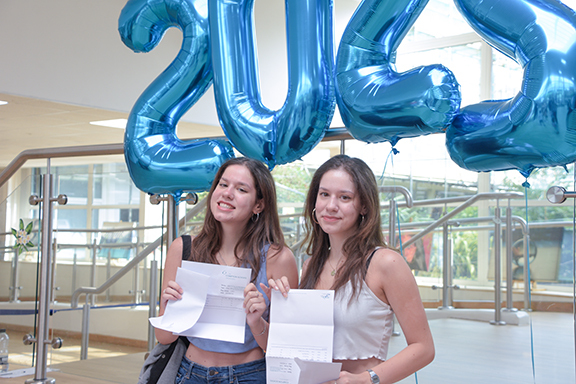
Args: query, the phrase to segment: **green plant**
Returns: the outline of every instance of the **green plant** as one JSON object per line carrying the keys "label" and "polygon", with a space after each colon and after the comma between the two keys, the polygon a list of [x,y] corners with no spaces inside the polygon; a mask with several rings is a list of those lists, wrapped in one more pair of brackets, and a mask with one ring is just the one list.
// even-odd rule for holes
{"label": "green plant", "polygon": [[23,221],[24,220],[20,219],[19,224],[19,230],[11,228],[12,233],[16,239],[16,243],[13,247],[17,252],[18,256],[24,251],[28,251],[28,247],[34,247],[35,245],[31,242],[32,237],[31,233],[33,225],[32,221],[25,226]]}
{"label": "green plant", "polygon": [[453,269],[454,277],[462,279],[477,279],[478,249],[478,241],[476,232],[462,232],[458,233],[452,233],[453,239]]}

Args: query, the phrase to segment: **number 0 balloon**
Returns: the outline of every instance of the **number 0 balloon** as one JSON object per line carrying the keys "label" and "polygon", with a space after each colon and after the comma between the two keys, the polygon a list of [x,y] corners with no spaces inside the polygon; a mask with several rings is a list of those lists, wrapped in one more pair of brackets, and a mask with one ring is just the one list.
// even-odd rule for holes
{"label": "number 0 balloon", "polygon": [[253,0],[209,0],[209,15],[214,73],[215,98],[221,125],[227,136],[236,148],[244,155],[264,161],[271,168],[278,164],[285,164],[300,158],[311,150],[322,138],[332,119],[335,106],[333,79],[333,51],[332,0],[285,0],[288,46],[288,71],[289,75],[288,94],[284,104],[279,111],[271,111],[263,105],[260,98],[253,21]]}

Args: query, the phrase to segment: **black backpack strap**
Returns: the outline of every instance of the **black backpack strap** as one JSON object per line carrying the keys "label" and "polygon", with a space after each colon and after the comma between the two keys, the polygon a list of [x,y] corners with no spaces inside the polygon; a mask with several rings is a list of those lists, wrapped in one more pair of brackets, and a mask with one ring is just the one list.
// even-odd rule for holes
{"label": "black backpack strap", "polygon": [[147,384],[156,384],[162,375],[172,356],[176,348],[177,344],[181,341],[184,343],[186,350],[190,342],[187,337],[183,336],[178,336],[180,337],[173,342],[165,349],[154,363],[150,369],[150,375]]}
{"label": "black backpack strap", "polygon": [[[164,370],[170,359],[174,351],[179,340],[180,340],[188,347],[189,343],[190,343],[187,337],[181,336],[171,344],[161,355],[151,368],[150,375],[148,383],[153,384],[157,383]],[[191,235],[182,235],[183,248],[182,253],[182,260],[188,260],[191,252]]]}
{"label": "black backpack strap", "polygon": [[[182,253],[182,260],[188,260],[191,254],[191,236],[189,235],[182,235],[183,248]],[[190,343],[187,337],[183,336],[180,336],[179,339],[183,341],[186,346],[187,348],[189,344]]]}
{"label": "black backpack strap", "polygon": [[182,252],[182,260],[188,260],[191,254],[191,236],[189,235],[183,235],[181,236],[183,245]]}
{"label": "black backpack strap", "polygon": [[[183,260],[188,260],[190,256],[191,252],[191,236],[189,235],[182,235],[183,246],[182,257]],[[189,341],[187,337],[183,336],[178,337],[185,343],[186,347],[189,345]]]}
{"label": "black backpack strap", "polygon": [[150,376],[148,382],[149,384],[153,384],[157,383],[173,353],[176,346],[178,340],[174,341],[159,357],[157,361],[152,365],[150,372]]}

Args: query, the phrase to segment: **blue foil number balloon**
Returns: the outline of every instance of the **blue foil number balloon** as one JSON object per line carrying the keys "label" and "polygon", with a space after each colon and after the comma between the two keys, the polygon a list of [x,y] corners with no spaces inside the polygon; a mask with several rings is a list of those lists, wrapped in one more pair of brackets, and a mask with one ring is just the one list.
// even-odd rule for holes
{"label": "blue foil number balloon", "polygon": [[524,71],[522,86],[518,94],[513,98],[505,100],[490,100],[465,107],[456,116],[446,132],[446,144],[451,157],[460,167],[475,171],[484,171],[517,169],[527,178],[535,168],[564,165],[576,160],[576,116],[574,111],[576,96],[576,14],[557,0],[456,0],[457,6],[473,29],[491,45],[521,65]]}
{"label": "blue foil number balloon", "polygon": [[403,73],[397,73],[395,69],[395,57],[397,48],[426,5],[429,0],[364,0],[358,8],[347,26],[340,43],[336,64],[336,95],[339,109],[344,123],[353,137],[362,141],[372,143],[388,141],[394,146],[399,139],[441,132],[445,129],[459,109],[461,99],[459,86],[452,72],[441,65],[422,66]]}
{"label": "blue foil number balloon", "polygon": [[123,9],[119,18],[119,32],[123,42],[135,52],[148,52],[158,44],[169,27],[178,27],[184,32],[182,46],[176,58],[140,96],[129,115],[124,142],[126,163],[133,181],[138,188],[147,193],[180,195],[184,191],[200,192],[209,188],[220,165],[228,159],[234,156],[232,148],[225,140],[179,140],[175,133],[177,123],[182,116],[204,93],[211,85],[213,77],[211,61],[207,13],[207,0],[129,0]]}
{"label": "blue foil number balloon", "polygon": [[214,90],[219,119],[224,132],[237,150],[246,156],[262,160],[271,168],[278,164],[285,164],[300,158],[311,150],[323,137],[332,120],[335,104],[333,77],[333,33],[331,0],[286,0],[286,11],[289,78],[287,98],[283,106],[277,111],[270,110],[263,105],[260,98],[253,21],[253,0],[209,0],[210,32],[214,70]]}

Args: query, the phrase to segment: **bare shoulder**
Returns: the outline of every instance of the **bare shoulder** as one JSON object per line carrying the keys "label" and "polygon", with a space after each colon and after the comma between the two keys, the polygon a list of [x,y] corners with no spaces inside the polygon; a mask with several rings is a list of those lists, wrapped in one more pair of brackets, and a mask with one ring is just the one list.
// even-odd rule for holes
{"label": "bare shoulder", "polygon": [[272,245],[271,245],[269,250],[267,254],[267,258],[270,262],[271,261],[275,259],[285,260],[289,258],[294,258],[294,256],[291,250],[288,246],[284,246],[280,249],[278,245],[274,244]]}
{"label": "bare shoulder", "polygon": [[374,269],[378,271],[379,274],[390,275],[401,273],[411,273],[410,269],[406,261],[401,254],[394,250],[387,248],[379,248],[375,253],[373,257],[371,262],[371,266],[374,265]]}
{"label": "bare shoulder", "polygon": [[280,278],[283,276],[289,277],[292,286],[297,286],[298,277],[296,261],[293,253],[289,247],[285,246],[281,249],[277,247],[272,246],[268,253],[267,260],[268,267],[267,268],[267,272],[268,278]]}
{"label": "bare shoulder", "polygon": [[177,237],[179,238],[174,239],[167,251],[166,260],[166,266],[172,265],[181,266],[183,249],[183,242],[181,237]]}
{"label": "bare shoulder", "polygon": [[181,238],[178,238],[173,241],[168,249],[166,256],[164,268],[164,279],[166,283],[170,280],[174,280],[175,278],[177,269],[182,265],[182,256],[183,246]]}
{"label": "bare shoulder", "polygon": [[293,262],[295,265],[295,258],[293,253],[289,247],[285,246],[281,249],[276,246],[271,246],[271,247],[267,255],[267,263],[271,266],[282,266],[291,265]]}
{"label": "bare shoulder", "polygon": [[366,278],[366,282],[373,292],[377,294],[380,299],[389,304],[394,308],[397,307],[399,302],[406,302],[413,297],[419,297],[416,282],[410,268],[402,255],[392,249],[384,248],[380,248],[376,252],[371,261]]}
{"label": "bare shoulder", "polygon": [[179,238],[174,239],[169,248],[167,253],[167,257],[178,254],[178,255],[182,255],[183,247],[183,241],[181,237],[177,237]]}

